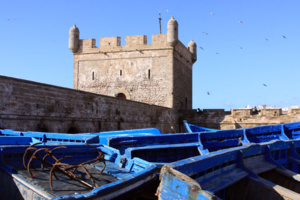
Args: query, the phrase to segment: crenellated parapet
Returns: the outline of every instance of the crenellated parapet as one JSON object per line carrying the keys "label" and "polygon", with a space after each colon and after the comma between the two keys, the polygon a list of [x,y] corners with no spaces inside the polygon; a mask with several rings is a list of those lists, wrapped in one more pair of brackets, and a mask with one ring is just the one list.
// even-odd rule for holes
{"label": "crenellated parapet", "polygon": [[240,108],[238,109],[231,109],[231,116],[234,117],[238,118],[239,117],[245,118],[253,116],[257,116],[272,117],[278,117],[282,115],[299,115],[300,113],[300,108],[290,108],[286,111],[282,111],[284,110],[281,108],[266,108],[255,110],[251,108]]}
{"label": "crenellated parapet", "polygon": [[152,43],[148,44],[147,35],[143,35],[125,36],[125,45],[121,47],[121,37],[101,37],[97,48],[96,39],[79,39],[79,29],[75,25],[70,29],[69,34],[69,48],[74,54],[95,53],[104,53],[122,51],[136,51],[158,49],[169,49],[177,51],[180,55],[182,51],[183,53],[184,59],[193,63],[197,60],[197,48],[196,44],[193,40],[186,46],[181,43],[178,38],[178,23],[173,17],[169,20],[167,30],[167,34],[160,34],[152,35]]}
{"label": "crenellated parapet", "polygon": [[[137,48],[142,48],[146,50],[148,49],[150,50],[154,48],[170,49],[174,49],[174,47],[170,46],[166,40],[167,36],[166,34],[159,34],[155,35],[152,35],[152,43],[148,44],[148,37],[145,35],[140,35],[126,36],[125,39],[125,45],[121,47],[121,42],[122,38],[120,37],[100,37],[98,45],[96,39],[80,39],[78,42],[78,48],[76,52],[73,54],[77,54],[89,52],[95,52],[100,50],[106,51],[113,50],[118,51],[133,50],[137,50]],[[183,48],[189,52],[188,48],[181,44],[179,48]]]}

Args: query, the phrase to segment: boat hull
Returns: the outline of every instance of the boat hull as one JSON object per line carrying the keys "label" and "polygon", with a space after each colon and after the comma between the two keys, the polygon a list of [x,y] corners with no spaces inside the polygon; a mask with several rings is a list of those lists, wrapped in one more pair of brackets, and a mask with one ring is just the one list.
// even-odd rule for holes
{"label": "boat hull", "polygon": [[211,153],[206,155],[186,159],[163,166],[160,176],[161,181],[157,191],[159,199],[240,199],[300,199],[300,155],[297,153],[300,152],[300,140],[292,141],[276,141],[258,144],[252,144],[248,146],[243,146]]}
{"label": "boat hull", "polygon": [[[137,197],[144,184],[156,178],[156,166],[138,158],[132,159],[121,157],[117,150],[101,145],[96,146],[105,154],[105,167],[103,174],[100,173],[103,168],[104,163],[90,164],[84,165],[86,170],[90,173],[98,185],[92,189],[88,189],[87,187],[64,175],[60,172],[55,172],[58,179],[54,179],[53,173],[51,176],[51,167],[45,166],[43,171],[37,161],[32,162],[31,172],[33,172],[33,178],[29,177],[28,168],[24,169],[22,162],[22,153],[27,148],[22,146],[15,146],[3,147],[1,150],[2,157],[0,171],[0,193],[1,199],[24,199],[28,200],[49,199],[75,199],[113,199],[130,193],[132,197]],[[83,163],[98,155],[96,150],[91,149],[85,145],[69,145],[68,148],[59,149],[55,151],[55,154],[61,156],[57,159],[65,157],[65,155],[71,154],[72,158],[67,158],[65,162],[68,163],[68,167],[77,165],[75,163]],[[89,184],[93,184],[91,179],[88,178],[88,175],[83,168],[77,168],[75,175],[82,180]],[[36,145],[37,151],[46,148],[53,149],[58,146]],[[50,187],[49,177],[53,177],[52,182],[53,191]],[[45,156],[42,153],[41,157]]]}

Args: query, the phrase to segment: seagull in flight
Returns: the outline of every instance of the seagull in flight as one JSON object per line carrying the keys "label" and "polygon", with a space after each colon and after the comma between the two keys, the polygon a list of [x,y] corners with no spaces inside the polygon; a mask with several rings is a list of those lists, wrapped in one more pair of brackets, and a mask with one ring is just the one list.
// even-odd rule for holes
{"label": "seagull in flight", "polygon": [[268,39],[266,38],[263,39],[266,41],[268,41]]}
{"label": "seagull in flight", "polygon": [[204,50],[204,48],[200,46],[199,48],[202,50]]}
{"label": "seagull in flight", "polygon": [[208,35],[208,33],[207,32],[203,32],[203,34]]}
{"label": "seagull in flight", "polygon": [[209,13],[212,15],[214,15],[214,13],[212,12]]}
{"label": "seagull in flight", "polygon": [[210,95],[210,92],[207,92],[207,95]]}
{"label": "seagull in flight", "polygon": [[217,55],[220,55],[218,54],[220,53],[216,52]]}
{"label": "seagull in flight", "polygon": [[17,19],[8,19],[9,21],[13,21]]}
{"label": "seagull in flight", "polygon": [[266,83],[265,85],[264,83],[263,86],[267,87]]}
{"label": "seagull in flight", "polygon": [[243,47],[239,46],[237,46],[241,49],[243,49]]}
{"label": "seagull in flight", "polygon": [[239,23],[243,23],[243,21],[239,20],[238,21]]}
{"label": "seagull in flight", "polygon": [[169,10],[168,9],[165,11],[169,13]]}
{"label": "seagull in flight", "polygon": [[286,39],[286,38],[283,34],[282,38]]}

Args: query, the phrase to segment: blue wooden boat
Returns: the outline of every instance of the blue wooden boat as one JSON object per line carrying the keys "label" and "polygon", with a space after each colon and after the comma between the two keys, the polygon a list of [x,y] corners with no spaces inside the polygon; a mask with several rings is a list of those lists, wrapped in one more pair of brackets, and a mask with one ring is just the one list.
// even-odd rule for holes
{"label": "blue wooden boat", "polygon": [[[19,144],[17,145],[1,145],[0,182],[0,193],[1,199],[74,199],[110,199],[117,198],[128,199],[136,197],[139,193],[141,187],[153,180],[156,174],[156,166],[139,158],[129,159],[120,155],[119,151],[104,145],[97,145],[89,146],[81,144],[55,145],[43,145],[35,144],[29,147],[28,145]],[[5,137],[9,139],[14,137]]]}
{"label": "blue wooden boat", "polygon": [[254,127],[241,129],[221,130],[217,131],[205,132],[200,134],[200,145],[199,149],[202,155],[212,152],[239,146],[246,145],[250,143],[259,143],[268,142],[274,140],[281,140],[286,141],[300,138],[300,122],[292,122],[294,123],[289,123],[274,125],[270,125]]}
{"label": "blue wooden boat", "polygon": [[142,135],[120,136],[113,135],[106,138],[107,143],[104,144],[119,150],[121,154],[125,154],[129,158],[139,157],[140,158],[153,163],[160,167],[168,163],[173,162],[191,157],[208,154],[209,153],[235,147],[247,145],[251,143],[260,143],[275,140],[283,140],[285,141],[300,138],[300,123],[298,122],[291,123],[254,127],[242,129],[220,130],[201,132],[169,134],[155,135]]}
{"label": "blue wooden boat", "polygon": [[255,144],[254,143],[243,146],[217,151],[204,155],[190,158],[165,165],[161,170],[160,178],[161,182],[157,190],[158,199],[190,199],[263,199],[300,199],[300,177],[299,173],[300,167],[300,140],[274,140],[270,142]]}
{"label": "blue wooden boat", "polygon": [[144,136],[155,135],[160,135],[162,134],[160,130],[156,128],[147,128],[143,129],[136,129],[130,130],[112,131],[96,133],[87,133],[90,135],[96,135],[100,138],[99,139],[100,144],[107,144],[108,142],[107,138],[111,136],[117,136],[121,137],[126,136],[139,136],[146,135]]}
{"label": "blue wooden boat", "polygon": [[[15,144],[13,143],[14,139],[9,137],[17,137],[15,141],[15,142],[28,141],[30,140],[22,139],[22,137],[27,138],[31,138],[31,142],[27,143],[27,145],[32,145],[33,143],[42,142],[43,144],[47,143],[48,144],[83,144],[87,143],[92,144],[98,144],[99,142],[99,137],[95,135],[83,134],[73,134],[57,133],[35,132],[30,131],[26,132],[16,131],[8,129],[4,130],[0,129],[0,143],[6,143],[11,145]],[[7,142],[11,140],[11,143]]]}
{"label": "blue wooden boat", "polygon": [[[92,144],[107,144],[107,136],[131,136],[136,135],[134,136],[141,135],[161,135],[160,130],[155,128],[150,128],[146,129],[136,129],[132,130],[114,131],[95,133],[85,133],[75,134],[57,133],[37,132],[27,131],[29,132],[16,131],[8,129],[3,129],[5,130],[0,129],[0,145],[4,145],[4,143],[12,145],[17,144],[25,144],[31,145],[38,142],[43,142],[43,144],[83,144],[87,143]],[[19,137],[17,138],[2,138],[2,136]]]}
{"label": "blue wooden boat", "polygon": [[121,155],[125,154],[129,158],[138,157],[149,162],[155,163],[157,166],[161,166],[167,163],[195,156],[200,155],[199,146],[199,133],[180,133],[176,134],[169,134],[155,135],[141,136],[111,136],[107,137],[107,145],[111,147],[120,150]]}
{"label": "blue wooden boat", "polygon": [[[67,144],[73,146],[81,146],[85,143],[92,144],[99,147],[99,143],[118,149],[119,156],[129,160],[137,160],[142,159],[153,163],[160,167],[169,163],[191,158],[211,155],[226,151],[229,149],[244,148],[253,144],[260,144],[276,140],[280,140],[286,142],[299,139],[300,135],[300,122],[257,127],[244,129],[222,130],[213,130],[201,132],[182,133],[174,134],[162,134],[157,129],[109,132],[103,134],[99,133],[69,134],[42,133],[40,132],[20,132],[9,130],[0,130],[0,145],[5,149],[11,147],[16,148],[16,146],[29,145],[35,144],[41,141],[44,146],[51,145],[53,146],[58,144],[63,145]],[[38,148],[42,148],[42,145],[37,145]],[[155,187],[156,182],[153,186]]]}
{"label": "blue wooden boat", "polygon": [[200,132],[207,132],[212,131],[216,131],[219,129],[214,129],[203,127],[188,123],[186,120],[183,121],[185,129],[187,133]]}

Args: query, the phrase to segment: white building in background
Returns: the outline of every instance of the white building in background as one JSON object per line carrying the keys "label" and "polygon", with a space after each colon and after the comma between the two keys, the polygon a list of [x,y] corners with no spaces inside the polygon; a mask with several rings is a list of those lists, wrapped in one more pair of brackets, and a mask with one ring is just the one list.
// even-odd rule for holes
{"label": "white building in background", "polygon": [[298,105],[294,105],[296,106],[291,106],[291,108],[300,108],[300,106]]}

